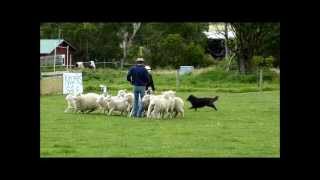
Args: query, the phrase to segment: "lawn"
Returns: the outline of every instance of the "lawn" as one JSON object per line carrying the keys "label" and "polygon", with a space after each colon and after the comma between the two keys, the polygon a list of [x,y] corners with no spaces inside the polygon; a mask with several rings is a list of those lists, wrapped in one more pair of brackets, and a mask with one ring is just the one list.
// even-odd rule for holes
{"label": "lawn", "polygon": [[[280,157],[280,95],[279,90],[271,91],[240,93],[231,93],[207,91],[196,92],[191,93],[198,96],[210,96],[219,95],[220,98],[217,104],[218,111],[207,107],[197,111],[189,110],[190,104],[185,101],[185,117],[169,120],[156,120],[142,119],[136,120],[129,118],[115,115],[109,116],[95,112],[88,114],[63,113],[66,106],[64,96],[60,95],[40,96],[40,152],[41,157]],[[191,92],[179,92],[176,94],[185,100]]]}

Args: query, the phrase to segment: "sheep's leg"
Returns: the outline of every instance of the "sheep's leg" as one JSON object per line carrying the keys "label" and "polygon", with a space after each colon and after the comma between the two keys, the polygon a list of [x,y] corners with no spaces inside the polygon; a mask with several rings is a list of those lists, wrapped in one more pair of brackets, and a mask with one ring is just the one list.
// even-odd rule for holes
{"label": "sheep's leg", "polygon": [[182,108],[178,111],[180,112],[182,117],[184,117],[184,109]]}
{"label": "sheep's leg", "polygon": [[96,109],[91,109],[86,112],[89,113],[90,113],[94,111]]}
{"label": "sheep's leg", "polygon": [[150,118],[151,110],[152,112],[152,104],[150,103],[148,108],[147,117],[148,118]]}
{"label": "sheep's leg", "polygon": [[166,117],[164,118],[169,119],[170,118],[169,109],[165,109],[164,114],[163,112],[163,117]]}
{"label": "sheep's leg", "polygon": [[176,118],[178,114],[178,111],[175,111],[174,114],[174,118]]}
{"label": "sheep's leg", "polygon": [[114,109],[115,108],[113,108],[109,110],[109,117],[111,115]]}
{"label": "sheep's leg", "polygon": [[152,111],[151,114],[150,118],[157,118],[158,114],[154,111]]}

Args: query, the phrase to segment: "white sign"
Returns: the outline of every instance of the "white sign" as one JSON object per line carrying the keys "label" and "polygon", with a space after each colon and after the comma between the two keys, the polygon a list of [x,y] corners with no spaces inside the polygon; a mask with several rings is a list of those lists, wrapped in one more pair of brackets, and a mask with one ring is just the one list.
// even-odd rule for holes
{"label": "white sign", "polygon": [[192,72],[194,68],[193,66],[180,66],[179,73],[180,75],[187,74]]}
{"label": "white sign", "polygon": [[63,73],[63,94],[68,94],[72,93],[75,94],[82,93],[83,91],[82,74],[83,73]]}

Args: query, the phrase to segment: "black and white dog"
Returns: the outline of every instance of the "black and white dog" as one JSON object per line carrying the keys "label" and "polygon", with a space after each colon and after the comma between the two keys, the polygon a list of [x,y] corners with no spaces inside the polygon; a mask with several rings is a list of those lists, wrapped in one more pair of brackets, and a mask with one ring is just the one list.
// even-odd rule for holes
{"label": "black and white dog", "polygon": [[191,109],[194,108],[196,112],[197,108],[201,108],[206,106],[211,107],[215,109],[217,112],[217,109],[214,104],[214,102],[218,100],[218,98],[220,97],[216,96],[213,98],[203,97],[205,98],[198,98],[193,95],[191,95],[187,98],[187,102],[188,100],[191,104],[193,106],[189,108]]}

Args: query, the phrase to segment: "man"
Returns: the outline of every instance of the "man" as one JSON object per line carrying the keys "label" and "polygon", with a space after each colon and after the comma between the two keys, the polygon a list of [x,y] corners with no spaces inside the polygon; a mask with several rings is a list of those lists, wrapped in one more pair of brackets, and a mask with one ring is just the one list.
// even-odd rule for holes
{"label": "man", "polygon": [[145,67],[148,72],[149,76],[149,81],[146,86],[146,89],[147,91],[150,86],[153,92],[154,90],[155,92],[155,89],[152,76],[151,74],[151,70],[152,70],[150,66],[146,65]]}
{"label": "man", "polygon": [[[127,80],[134,86],[133,89],[134,96],[133,111],[132,116],[135,117],[141,117],[143,108],[142,99],[144,95],[147,83],[149,82],[149,75],[144,65],[144,59],[142,58],[137,58],[136,62],[137,64],[129,69],[127,76]],[[139,99],[140,96],[140,101]]]}

